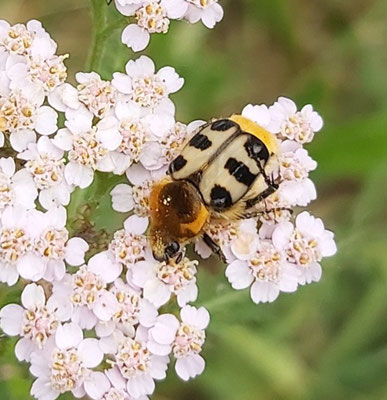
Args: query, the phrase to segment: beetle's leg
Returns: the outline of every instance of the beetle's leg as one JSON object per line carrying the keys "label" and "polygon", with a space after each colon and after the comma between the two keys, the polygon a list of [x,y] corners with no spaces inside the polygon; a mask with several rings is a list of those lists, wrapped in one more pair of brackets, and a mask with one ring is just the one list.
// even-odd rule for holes
{"label": "beetle's leg", "polygon": [[219,257],[222,262],[226,263],[226,259],[221,249],[210,236],[206,233],[204,233],[203,238],[203,239],[206,244],[212,251],[214,253]]}
{"label": "beetle's leg", "polygon": [[275,183],[271,180],[266,181],[266,179],[265,178],[266,183],[269,187],[266,189],[257,196],[256,197],[246,201],[246,207],[244,208],[248,209],[252,207],[256,204],[264,200],[272,194],[278,189],[278,184]]}
{"label": "beetle's leg", "polygon": [[106,0],[107,5],[110,5],[111,4],[113,0]]}
{"label": "beetle's leg", "polygon": [[255,218],[263,214],[280,211],[287,211],[291,214],[293,214],[293,210],[289,208],[285,207],[280,207],[276,208],[269,209],[263,210],[256,210],[249,212],[245,212],[247,213],[243,214],[243,219]]}

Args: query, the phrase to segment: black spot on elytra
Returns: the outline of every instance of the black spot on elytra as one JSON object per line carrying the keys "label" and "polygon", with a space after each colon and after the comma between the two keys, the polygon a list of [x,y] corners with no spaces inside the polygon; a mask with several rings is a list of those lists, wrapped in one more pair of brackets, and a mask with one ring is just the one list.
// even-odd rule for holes
{"label": "black spot on elytra", "polygon": [[221,119],[223,120],[218,120],[212,123],[211,128],[212,130],[219,131],[225,131],[233,127],[237,126],[238,125],[234,122],[228,119]]}
{"label": "black spot on elytra", "polygon": [[190,140],[189,145],[198,149],[202,150],[202,151],[209,148],[212,144],[212,143],[208,138],[208,137],[200,133],[198,133]]}
{"label": "black spot on elytra", "polygon": [[243,162],[239,161],[238,161],[234,158],[229,158],[226,163],[225,167],[234,178],[239,182],[243,184],[248,187],[250,187],[253,183],[256,177],[256,175],[251,173],[249,169]]}
{"label": "black spot on elytra", "polygon": [[251,135],[247,140],[244,145],[245,148],[250,158],[251,158],[257,161],[258,159],[260,162],[264,161],[263,165],[264,164],[268,161],[269,157],[269,152],[267,148],[263,142],[259,139],[254,136]]}
{"label": "black spot on elytra", "polygon": [[219,210],[227,209],[228,208],[232,206],[232,199],[229,191],[223,187],[219,185],[215,185],[211,191],[211,205],[214,209]]}
{"label": "black spot on elytra", "polygon": [[172,173],[180,170],[187,164],[187,160],[181,155],[180,155],[173,161],[172,161],[169,167],[169,173],[172,174]]}

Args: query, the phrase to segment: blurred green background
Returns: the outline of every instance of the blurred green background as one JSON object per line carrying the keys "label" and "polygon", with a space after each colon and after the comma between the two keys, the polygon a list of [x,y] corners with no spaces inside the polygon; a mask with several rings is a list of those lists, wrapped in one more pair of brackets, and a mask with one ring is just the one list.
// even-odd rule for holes
{"label": "blurred green background", "polygon": [[[324,275],[320,283],[300,288],[296,294],[282,294],[274,304],[255,306],[246,291],[238,292],[231,290],[214,258],[201,269],[199,276],[200,293],[198,303],[210,308],[212,319],[204,352],[207,363],[206,373],[186,385],[170,374],[166,381],[157,385],[155,400],[227,400],[322,399],[387,400],[387,116],[387,2],[383,0],[220,0],[225,10],[225,19],[212,32],[199,24],[173,23],[168,36],[154,35],[146,52],[155,60],[157,66],[172,65],[187,80],[184,88],[173,97],[177,107],[177,118],[185,122],[194,119],[228,115],[238,111],[248,103],[272,103],[280,95],[290,96],[300,105],[311,102],[324,118],[325,126],[308,149],[320,166],[312,175],[320,197],[310,206],[311,211],[324,219],[326,226],[336,232],[338,255],[323,262]],[[0,17],[14,23],[39,18],[59,45],[59,53],[71,53],[67,63],[72,81],[75,71],[85,70],[87,51],[92,43],[90,5],[87,0],[0,0]],[[0,338],[0,398],[6,400],[28,400],[31,380],[25,366],[17,363],[13,354],[14,339]],[[109,50],[97,68],[105,78],[110,78],[113,71],[122,70],[132,53],[119,43],[120,28],[109,38]],[[0,303],[4,304],[15,299],[16,292],[1,286]],[[112,6],[107,11],[108,23],[120,25],[124,22]]]}

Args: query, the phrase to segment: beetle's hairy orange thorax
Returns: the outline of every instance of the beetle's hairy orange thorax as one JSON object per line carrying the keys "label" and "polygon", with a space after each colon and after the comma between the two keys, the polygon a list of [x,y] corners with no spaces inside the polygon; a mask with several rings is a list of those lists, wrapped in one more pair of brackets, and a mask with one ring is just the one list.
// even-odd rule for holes
{"label": "beetle's hairy orange thorax", "polygon": [[[184,181],[173,181],[168,177],[152,187],[149,200],[150,206],[151,228],[151,235],[157,233],[157,236],[166,236],[163,242],[167,242],[171,240],[176,240],[180,242],[189,239],[198,235],[209,218],[209,213],[203,203],[200,195],[197,190],[190,182]],[[160,239],[153,238],[157,243]]]}

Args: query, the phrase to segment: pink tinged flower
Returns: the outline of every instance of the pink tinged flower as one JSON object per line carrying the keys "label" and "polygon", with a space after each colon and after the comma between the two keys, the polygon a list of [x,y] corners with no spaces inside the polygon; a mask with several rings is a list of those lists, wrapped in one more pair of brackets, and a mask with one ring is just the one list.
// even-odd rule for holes
{"label": "pink tinged flower", "polygon": [[[103,353],[96,339],[83,339],[83,333],[80,327],[73,323],[58,326],[55,337],[55,342],[40,351],[34,352],[31,357],[31,365],[30,372],[38,378],[34,383],[31,389],[31,394],[38,399],[56,399],[60,394],[71,391],[75,394],[83,394],[84,390],[83,385],[86,379],[90,377],[91,373],[90,368],[95,368],[100,364],[103,358]],[[92,389],[89,385],[90,393],[94,393]]]}
{"label": "pink tinged flower", "polygon": [[145,249],[147,245],[147,240],[144,234],[148,226],[148,219],[134,215],[126,219],[124,223],[124,229],[115,232],[114,237],[109,246],[109,251],[113,254],[115,261],[123,264],[129,268],[137,262],[145,259]]}
{"label": "pink tinged flower", "polygon": [[102,252],[92,257],[89,261],[88,266],[84,265],[73,275],[66,276],[62,282],[54,285],[54,293],[67,298],[70,302],[73,308],[73,312],[72,319],[79,324],[82,328],[89,329],[93,328],[96,324],[98,320],[103,321],[109,321],[119,310],[119,305],[115,295],[107,290],[107,284],[113,282],[120,274],[122,270],[122,266],[112,261],[107,254],[107,252]]}
{"label": "pink tinged flower", "polygon": [[291,264],[295,264],[300,272],[299,283],[304,284],[320,280],[321,276],[321,266],[319,264],[323,257],[328,257],[334,255],[337,251],[332,232],[325,230],[324,225],[321,219],[313,217],[307,212],[303,212],[296,217],[296,228],[290,222],[286,222],[279,224],[273,233],[273,243],[276,247],[284,250],[288,260]]}
{"label": "pink tinged flower", "polygon": [[149,302],[142,297],[141,291],[137,290],[126,284],[121,279],[117,279],[112,287],[110,291],[116,298],[119,305],[119,309],[113,316],[111,321],[106,324],[100,324],[96,327],[97,333],[100,337],[106,337],[113,333],[113,331],[117,326],[126,336],[134,337],[135,332],[135,328],[139,323],[145,327],[149,327],[153,325],[158,314],[156,308]]}
{"label": "pink tinged flower", "polygon": [[[30,222],[31,216],[31,211],[25,211],[24,209],[8,207],[3,213],[1,217],[0,242],[0,281],[6,283],[11,286],[15,284],[22,273],[22,264],[32,249],[33,244],[31,226]],[[41,266],[31,266],[30,276],[40,279],[43,272]]]}
{"label": "pink tinged flower", "polygon": [[208,325],[210,318],[208,311],[203,307],[198,308],[191,306],[185,306],[180,313],[182,322],[181,322],[176,334],[173,344],[173,353],[176,360],[175,368],[176,372],[180,378],[186,381],[202,373],[206,363],[199,353],[201,352],[205,339],[205,330]]}
{"label": "pink tinged flower", "polygon": [[47,209],[68,204],[70,200],[70,194],[73,189],[64,179],[65,161],[63,157],[64,152],[53,144],[53,141],[47,137],[41,137],[36,144],[34,143],[29,144],[28,149],[22,153],[18,157],[26,161],[24,173],[28,173],[29,177],[33,180],[34,185],[39,191],[39,201],[42,206]]}
{"label": "pink tinged flower", "polygon": [[136,24],[129,24],[124,30],[121,38],[123,43],[125,44],[135,52],[144,50],[149,43],[151,33],[166,33],[168,30],[170,21],[168,17],[172,15],[179,17],[183,15],[185,10],[181,8],[182,0],[173,0],[173,2],[177,4],[171,4],[171,0],[145,0],[135,9],[131,8],[122,10],[125,13],[129,12],[134,14],[136,20]]}
{"label": "pink tinged flower", "polygon": [[293,101],[287,98],[280,97],[277,102],[272,105],[269,109],[271,114],[271,119],[270,130],[275,133],[277,133],[283,138],[293,140],[302,144],[307,143],[312,141],[315,133],[322,129],[323,123],[322,119],[318,113],[314,111],[311,105],[307,105],[302,108],[301,111],[297,111],[297,106]]}
{"label": "pink tinged flower", "polygon": [[180,324],[178,320],[174,315],[170,314],[164,314],[157,317],[153,327],[148,332],[149,336],[148,347],[154,354],[161,356],[168,356],[172,349],[172,344],[175,339],[176,333],[178,329]]}
{"label": "pink tinged flower", "polygon": [[131,184],[133,185],[131,189],[132,190],[131,197],[134,203],[134,211],[137,216],[144,217],[149,215],[149,199],[151,188],[153,184],[153,179],[151,175],[150,171],[146,170],[142,165],[138,164],[134,164],[126,171],[126,175]]}
{"label": "pink tinged flower", "polygon": [[109,378],[120,384],[121,378],[113,376],[119,374],[126,382],[126,388],[129,394],[136,399],[148,395],[152,394],[155,388],[155,384],[154,379],[164,379],[166,375],[166,371],[169,358],[155,355],[148,349],[146,341],[138,339],[132,339],[124,336],[118,343],[114,356],[114,361],[112,361],[113,369],[109,371]]}
{"label": "pink tinged flower", "polygon": [[29,361],[32,352],[43,348],[46,344],[48,340],[55,332],[60,321],[67,320],[70,316],[70,310],[58,302],[56,298],[52,297],[48,299],[47,304],[44,292],[42,287],[35,284],[31,284],[26,286],[22,294],[22,301],[23,307],[13,304],[5,306],[0,313],[0,324],[4,332],[12,336],[16,333],[22,337],[16,345],[15,350],[17,358],[21,361],[25,360]]}
{"label": "pink tinged flower", "polygon": [[247,260],[235,260],[226,268],[226,275],[233,288],[239,290],[252,286],[250,291],[252,300],[256,303],[265,302],[273,302],[278,296],[280,291],[289,292],[296,291],[299,277],[299,271],[294,266],[287,262],[285,255],[274,247],[270,239],[261,239],[258,244],[254,253]]}
{"label": "pink tinged flower", "polygon": [[151,113],[160,115],[165,114],[174,115],[175,109],[172,101],[168,98],[169,94],[176,92],[181,88],[184,82],[183,78],[180,78],[173,68],[169,67],[165,67],[161,69],[155,74],[155,66],[152,60],[146,56],[142,56],[135,61],[131,60],[126,64],[126,75],[118,73],[114,74],[113,84],[121,93],[128,94],[132,100],[146,111]]}
{"label": "pink tinged flower", "polygon": [[23,169],[15,173],[15,163],[13,159],[9,157],[10,158],[0,158],[0,213],[8,206],[12,206],[21,207],[25,209],[30,209],[35,208],[35,200],[38,194],[32,179]]}
{"label": "pink tinged flower", "polygon": [[185,256],[178,264],[172,259],[167,262],[145,261],[141,261],[137,263],[132,267],[133,279],[133,283],[144,290],[144,297],[157,307],[159,307],[168,302],[172,294],[176,295],[179,306],[181,307],[191,301],[195,301],[197,297],[198,291],[196,284],[196,267],[199,262],[190,260]]}
{"label": "pink tinged flower", "polygon": [[222,20],[224,13],[222,7],[218,4],[218,0],[186,0],[188,4],[188,9],[184,17],[186,19],[191,23],[195,23],[202,19],[203,24],[210,29],[214,27],[216,23]]}
{"label": "pink tinged flower", "polygon": [[99,74],[93,72],[88,73],[76,73],[76,79],[78,83],[77,89],[79,101],[85,105],[89,111],[93,113],[95,117],[101,118],[105,117],[110,110],[115,105],[116,99],[116,91],[110,82],[102,80]]}

